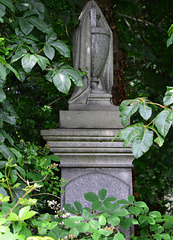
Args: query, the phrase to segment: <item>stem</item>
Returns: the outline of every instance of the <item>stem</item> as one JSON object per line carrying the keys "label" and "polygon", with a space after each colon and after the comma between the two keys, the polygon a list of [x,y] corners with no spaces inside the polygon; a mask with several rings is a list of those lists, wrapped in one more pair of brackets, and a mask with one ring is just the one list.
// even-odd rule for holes
{"label": "stem", "polygon": [[162,105],[157,103],[147,102],[147,104],[156,105],[161,107],[162,108],[166,109],[167,107],[168,106],[164,106]]}
{"label": "stem", "polygon": [[5,175],[8,188],[12,201],[14,201],[14,198],[12,193],[11,188],[8,181],[9,178],[8,178],[7,174],[8,162],[5,167]]}
{"label": "stem", "polygon": [[37,54],[37,55],[41,52],[42,52],[44,48],[43,48],[39,50]]}
{"label": "stem", "polygon": [[47,193],[40,193],[38,194],[33,194],[29,196],[31,196],[44,195],[48,195],[58,198],[59,199],[61,198],[53,194]]}
{"label": "stem", "polygon": [[155,118],[147,125],[143,127],[148,127],[149,126],[153,123],[156,118]]}

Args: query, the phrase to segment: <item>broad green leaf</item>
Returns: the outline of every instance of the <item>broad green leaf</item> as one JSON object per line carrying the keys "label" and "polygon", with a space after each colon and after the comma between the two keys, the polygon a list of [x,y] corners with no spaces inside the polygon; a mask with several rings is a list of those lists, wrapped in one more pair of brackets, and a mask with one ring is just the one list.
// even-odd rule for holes
{"label": "broad green leaf", "polygon": [[9,9],[10,7],[10,10],[14,12],[15,10],[12,0],[0,0],[0,4],[1,3],[8,7]]}
{"label": "broad green leaf", "polygon": [[100,228],[100,223],[99,222],[95,220],[91,220],[90,222],[89,220],[89,225],[92,227],[98,229],[96,228]]}
{"label": "broad green leaf", "polygon": [[118,140],[125,140],[130,133],[136,128],[132,125],[132,126],[127,127],[123,129],[116,135],[112,141],[118,137]]}
{"label": "broad green leaf", "polygon": [[173,34],[168,38],[167,43],[167,47],[168,47],[173,44]]}
{"label": "broad green leaf", "polygon": [[119,217],[125,216],[129,215],[129,211],[128,213],[127,209],[119,209],[115,211],[114,214],[115,215]]}
{"label": "broad green leaf", "polygon": [[135,207],[131,206],[129,208],[129,212],[137,217],[141,212],[141,209],[139,207]]}
{"label": "broad green leaf", "polygon": [[139,126],[138,128],[139,132],[138,130],[138,135],[137,135],[132,143],[132,151],[135,157],[135,158],[139,158],[140,157],[146,152],[147,152],[152,145],[153,143],[153,132],[149,131],[146,127],[143,127]]}
{"label": "broad green leaf", "polygon": [[89,224],[85,222],[79,222],[76,226],[76,228],[79,232],[83,233],[87,232],[89,228]]}
{"label": "broad green leaf", "polygon": [[1,76],[3,80],[5,80],[7,75],[6,70],[3,64],[1,62],[0,65],[0,76]]}
{"label": "broad green leaf", "polygon": [[125,238],[122,233],[116,233],[114,236],[113,240],[125,240]]}
{"label": "broad green leaf", "polygon": [[170,36],[173,32],[173,23],[168,30],[168,36]]}
{"label": "broad green leaf", "polygon": [[37,214],[37,212],[35,211],[29,211],[26,215],[21,217],[21,220],[25,220],[31,218]]}
{"label": "broad green leaf", "polygon": [[119,225],[120,222],[120,218],[117,216],[113,216],[115,215],[108,217],[107,220],[108,223],[112,225],[110,226],[115,226]]}
{"label": "broad green leaf", "polygon": [[81,75],[78,73],[80,72],[78,72],[74,69],[66,68],[62,68],[65,69],[70,79],[71,77],[72,80],[75,84],[76,85],[79,87],[82,87],[83,85],[83,83]]}
{"label": "broad green leaf", "polygon": [[6,65],[9,70],[13,72],[18,79],[20,78],[19,73],[15,70],[17,69],[15,69],[9,64]]}
{"label": "broad green leaf", "polygon": [[[75,200],[74,204],[78,212],[81,213],[82,209],[82,204],[80,202],[76,201]],[[84,217],[85,217],[85,216],[84,215]]]}
{"label": "broad green leaf", "polygon": [[[6,226],[0,226],[0,232],[5,233],[10,232],[10,228]],[[2,238],[1,237],[1,239],[2,239]],[[7,240],[7,239],[6,238],[6,240]]]}
{"label": "broad green leaf", "polygon": [[123,204],[128,204],[129,202],[128,201],[124,199],[121,199],[117,201],[118,203]]}
{"label": "broad green leaf", "polygon": [[55,40],[57,39],[57,35],[53,30],[52,28],[50,32],[47,36],[46,34],[46,44],[51,43]]}
{"label": "broad green leaf", "polygon": [[5,131],[3,130],[1,131],[4,137],[8,140],[11,145],[14,145],[14,142],[10,135]]}
{"label": "broad green leaf", "polygon": [[62,207],[64,207],[65,211],[67,211],[67,212],[75,214],[76,212],[75,208],[70,204],[66,204]]}
{"label": "broad green leaf", "polygon": [[51,60],[53,59],[55,55],[55,51],[54,48],[49,45],[45,45],[44,48],[44,52],[47,57]]}
{"label": "broad green leaf", "polygon": [[62,93],[68,94],[69,91],[71,86],[71,82],[68,77],[66,73],[67,72],[65,72],[61,70],[56,70],[56,72],[54,76],[53,77],[53,82],[57,89],[61,92],[64,92]]}
{"label": "broad green leaf", "polygon": [[50,27],[42,20],[37,17],[33,16],[31,16],[27,18],[28,21],[41,31],[45,33],[49,34],[50,30]]}
{"label": "broad green leaf", "polygon": [[123,112],[122,110],[120,117],[121,115],[121,122],[123,126],[126,126],[127,125],[129,121],[131,116],[138,110],[140,105],[139,102],[134,102],[136,103],[131,103],[131,105],[124,108]]}
{"label": "broad green leaf", "polygon": [[10,213],[10,216],[9,217],[11,221],[18,221],[19,219],[19,217],[14,213]]}
{"label": "broad green leaf", "polygon": [[138,201],[134,203],[134,207],[135,206],[137,207],[148,208],[147,204],[144,202],[142,201]]}
{"label": "broad green leaf", "polygon": [[8,159],[10,158],[11,159],[15,160],[15,156],[14,155],[5,144],[0,144],[0,151],[5,158]]}
{"label": "broad green leaf", "polygon": [[171,105],[173,102],[173,87],[167,87],[167,92],[166,92],[164,97],[163,100],[164,105]]}
{"label": "broad green leaf", "polygon": [[98,210],[98,211],[102,210],[102,203],[99,201],[94,201],[92,204],[92,209],[96,211]]}
{"label": "broad green leaf", "polygon": [[159,113],[156,118],[154,122],[154,124],[161,135],[165,137],[167,134],[172,124],[173,120],[173,110],[169,109],[165,109]]}
{"label": "broad green leaf", "polygon": [[15,55],[13,55],[11,59],[11,63],[15,62],[25,55],[27,52],[27,50],[25,48],[21,47],[20,50],[15,53]]}
{"label": "broad green leaf", "polygon": [[153,212],[149,212],[149,216],[150,216],[154,218],[161,218],[161,213],[158,211],[151,211]]}
{"label": "broad green leaf", "polygon": [[25,217],[28,213],[30,209],[30,206],[25,206],[27,207],[22,207],[24,208],[20,209],[19,213],[19,217],[20,219]]}
{"label": "broad green leaf", "polygon": [[34,28],[34,27],[30,22],[29,24],[28,20],[22,17],[20,17],[19,20],[19,24],[22,31],[25,35],[29,35],[27,34],[31,33]]}
{"label": "broad green leaf", "polygon": [[25,71],[25,72],[29,73],[35,65],[37,61],[37,58],[33,55],[31,55],[29,53],[25,54],[22,58],[22,63],[21,61],[22,65],[22,66]]}
{"label": "broad green leaf", "polygon": [[50,63],[48,59],[47,58],[40,55],[37,55],[38,60],[38,64],[41,68],[43,71],[44,71],[47,66],[48,63],[50,66]]}
{"label": "broad green leaf", "polygon": [[59,53],[65,57],[68,57],[69,59],[70,55],[70,52],[66,44],[63,42],[59,40],[58,40],[55,42],[51,43],[51,44]]}
{"label": "broad green leaf", "polygon": [[0,3],[0,15],[1,19],[5,14],[5,11],[6,7],[4,5]]}
{"label": "broad green leaf", "polygon": [[84,194],[85,201],[86,200],[90,202],[94,202],[99,200],[98,196],[96,194],[92,192],[87,192],[89,193]]}
{"label": "broad green leaf", "polygon": [[75,228],[74,228],[70,230],[69,235],[71,235],[71,234],[75,236],[76,238],[79,234],[79,231]]}
{"label": "broad green leaf", "polygon": [[107,193],[106,189],[101,188],[103,189],[99,190],[98,195],[100,200],[104,200],[107,194]]}
{"label": "broad green leaf", "polygon": [[0,63],[3,63],[5,66],[7,63],[1,55],[0,58]]}
{"label": "broad green leaf", "polygon": [[159,146],[160,147],[163,145],[164,141],[164,140],[158,132],[155,127],[151,126],[148,128],[152,130],[157,134],[157,138],[154,139],[154,143],[155,141]]}
{"label": "broad green leaf", "polygon": [[130,132],[129,132],[128,136],[124,139],[124,143],[123,146],[126,147],[127,147],[127,145],[131,142],[133,142],[135,138],[136,138],[139,133],[139,124],[137,127],[136,125],[131,127],[133,127],[133,130]]}
{"label": "broad green leaf", "polygon": [[139,110],[140,115],[144,118],[142,119],[148,120],[151,116],[152,112],[152,108],[147,105],[146,103],[142,103],[141,105],[140,103]]}
{"label": "broad green leaf", "polygon": [[131,99],[128,100],[126,100],[122,101],[119,108],[121,112],[131,103],[134,101]]}
{"label": "broad green leaf", "polygon": [[108,197],[104,200],[110,202],[116,201],[117,198],[113,197]]}
{"label": "broad green leaf", "polygon": [[89,211],[88,211],[85,209],[83,209],[82,212],[83,217],[86,219],[88,219],[90,215]]}
{"label": "broad green leaf", "polygon": [[92,236],[93,240],[99,240],[100,239],[101,233],[99,231],[95,231]]}
{"label": "broad green leaf", "polygon": [[6,98],[6,95],[2,88],[0,86],[0,102],[4,102]]}
{"label": "broad green leaf", "polygon": [[105,225],[106,223],[106,219],[102,214],[99,218],[99,224],[101,225]]}
{"label": "broad green leaf", "polygon": [[20,1],[16,2],[16,4],[15,5],[18,10],[22,11],[26,11],[28,9],[29,5],[28,3],[24,2],[18,2]]}
{"label": "broad green leaf", "polygon": [[133,195],[130,195],[128,198],[128,200],[130,204],[134,202],[135,198]]}
{"label": "broad green leaf", "polygon": [[120,223],[120,226],[124,228],[125,229],[126,229],[130,228],[131,224],[131,219],[127,218],[123,219]]}
{"label": "broad green leaf", "polygon": [[10,116],[7,112],[3,111],[0,110],[0,117],[3,121],[8,123],[12,125],[15,125],[16,123],[16,118],[13,114],[13,116]]}

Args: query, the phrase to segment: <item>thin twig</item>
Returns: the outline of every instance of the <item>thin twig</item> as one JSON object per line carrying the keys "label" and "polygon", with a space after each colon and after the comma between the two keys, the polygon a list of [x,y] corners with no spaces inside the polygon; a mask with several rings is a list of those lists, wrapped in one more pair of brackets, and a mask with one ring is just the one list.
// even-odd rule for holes
{"label": "thin twig", "polygon": [[61,99],[63,97],[61,97],[48,104],[48,106],[50,106],[54,103]]}
{"label": "thin twig", "polygon": [[29,196],[31,196],[44,195],[48,195],[56,197],[56,198],[60,199],[61,198],[53,194],[47,193],[40,193],[38,194],[33,194]]}
{"label": "thin twig", "polygon": [[43,179],[38,181],[29,182],[27,179],[27,181],[22,178],[18,172],[17,174],[21,180],[25,182],[28,186],[31,184],[37,183],[41,182],[45,180],[49,173],[47,173]]}

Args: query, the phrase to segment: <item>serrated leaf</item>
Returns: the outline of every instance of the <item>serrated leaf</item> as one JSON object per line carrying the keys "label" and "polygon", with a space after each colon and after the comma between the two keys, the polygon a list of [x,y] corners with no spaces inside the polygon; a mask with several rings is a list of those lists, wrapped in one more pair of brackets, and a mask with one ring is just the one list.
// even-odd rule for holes
{"label": "serrated leaf", "polygon": [[45,33],[49,34],[50,30],[50,27],[42,20],[37,17],[33,16],[29,17],[28,16],[27,20],[41,31]]}
{"label": "serrated leaf", "polygon": [[68,77],[66,73],[66,72],[60,70],[56,70],[56,72],[54,76],[53,77],[53,82],[56,87],[59,91],[64,93],[67,94],[68,94],[69,91],[71,86],[71,82]]}
{"label": "serrated leaf", "polygon": [[66,44],[63,42],[59,40],[58,40],[55,42],[51,43],[51,47],[52,45],[59,53],[65,57],[68,57],[69,59],[70,55],[70,52]]}
{"label": "serrated leaf", "polygon": [[43,71],[44,71],[47,66],[48,63],[50,66],[50,63],[48,59],[47,58],[40,55],[37,55],[38,60],[38,64],[41,68]]}
{"label": "serrated leaf", "polygon": [[139,107],[139,111],[140,115],[144,118],[142,119],[148,120],[151,116],[152,112],[152,108],[150,107],[145,103],[141,103]]}
{"label": "serrated leaf", "polygon": [[45,45],[44,48],[44,52],[47,57],[51,60],[53,59],[55,55],[55,51],[54,48],[49,45]]}
{"label": "serrated leaf", "polygon": [[30,22],[29,24],[28,20],[22,17],[20,17],[19,20],[19,24],[22,31],[25,35],[29,35],[27,34],[31,33],[34,28],[34,27]]}
{"label": "serrated leaf", "polygon": [[35,56],[28,53],[26,54],[22,57],[22,63],[21,61],[22,65],[22,66],[25,71],[25,72],[29,73],[35,65],[37,61],[37,58]]}
{"label": "serrated leaf", "polygon": [[163,100],[164,105],[171,105],[173,102],[173,87],[167,87],[167,92],[166,92],[164,97]]}
{"label": "serrated leaf", "polygon": [[161,135],[165,137],[167,134],[172,124],[173,120],[173,110],[171,109],[165,109],[159,113],[156,118],[154,122],[154,124]]}
{"label": "serrated leaf", "polygon": [[87,192],[89,193],[84,194],[85,201],[86,200],[90,202],[94,202],[99,200],[98,196],[96,194],[92,192]]}
{"label": "serrated leaf", "polygon": [[3,80],[5,80],[7,75],[6,70],[3,64],[1,62],[0,65],[0,76],[1,76]]}
{"label": "serrated leaf", "polygon": [[146,127],[139,126],[138,129],[138,133],[133,142],[132,143],[132,151],[135,157],[135,158],[139,158],[140,157],[146,152],[147,152],[152,145],[153,143],[153,132],[149,131]]}
{"label": "serrated leaf", "polygon": [[0,0],[0,4],[1,3],[8,7],[9,9],[10,7],[10,10],[14,12],[15,10],[12,0]]}

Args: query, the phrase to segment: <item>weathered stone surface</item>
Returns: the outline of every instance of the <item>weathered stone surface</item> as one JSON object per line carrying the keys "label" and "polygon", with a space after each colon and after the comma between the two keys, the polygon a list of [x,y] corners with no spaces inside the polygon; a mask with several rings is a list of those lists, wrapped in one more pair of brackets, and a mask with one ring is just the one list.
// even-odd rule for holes
{"label": "weathered stone surface", "polygon": [[60,119],[59,124],[60,128],[90,128],[88,129],[94,128],[101,129],[110,128],[108,129],[117,128],[122,128],[123,126],[121,123],[119,115],[120,115],[120,112],[116,110],[116,107],[114,111],[67,111],[60,111]]}

